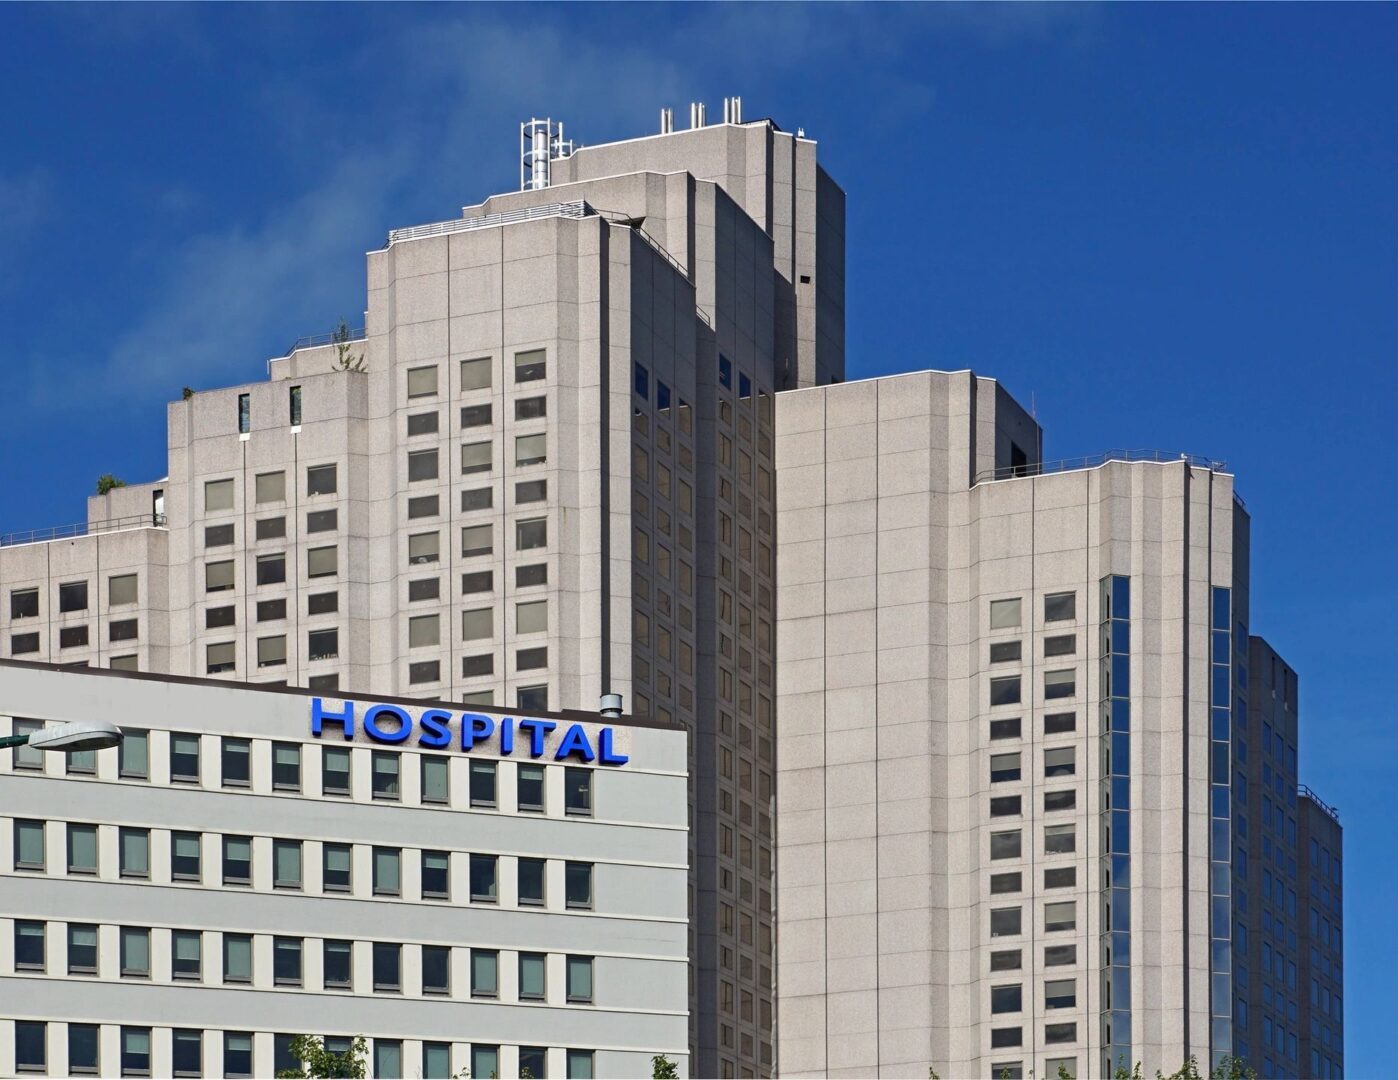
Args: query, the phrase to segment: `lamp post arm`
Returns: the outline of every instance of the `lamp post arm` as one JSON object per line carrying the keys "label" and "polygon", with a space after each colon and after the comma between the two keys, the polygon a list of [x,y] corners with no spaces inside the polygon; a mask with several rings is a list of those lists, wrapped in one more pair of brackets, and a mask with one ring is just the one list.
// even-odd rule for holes
{"label": "lamp post arm", "polygon": [[22,746],[28,744],[30,736],[27,734],[15,736],[0,737],[0,749]]}

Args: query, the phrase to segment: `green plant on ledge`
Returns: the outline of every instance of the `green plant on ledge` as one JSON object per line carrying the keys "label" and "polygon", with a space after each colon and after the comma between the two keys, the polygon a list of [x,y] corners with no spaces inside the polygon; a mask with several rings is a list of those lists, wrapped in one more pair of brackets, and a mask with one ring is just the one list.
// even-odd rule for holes
{"label": "green plant on ledge", "polygon": [[99,495],[105,495],[115,488],[119,488],[127,486],[124,480],[111,474],[103,474],[97,479],[96,486],[96,493]]}
{"label": "green plant on ledge", "polygon": [[345,371],[362,373],[366,371],[363,352],[356,356],[351,354],[352,334],[345,320],[341,319],[338,325],[332,333],[332,342],[336,351],[336,357],[332,367],[332,371]]}

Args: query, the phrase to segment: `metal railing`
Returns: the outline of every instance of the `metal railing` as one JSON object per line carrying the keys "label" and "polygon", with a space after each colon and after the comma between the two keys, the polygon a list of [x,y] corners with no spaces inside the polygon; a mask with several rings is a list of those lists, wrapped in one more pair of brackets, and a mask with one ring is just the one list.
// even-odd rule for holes
{"label": "metal railing", "polygon": [[975,484],[1021,477],[1028,477],[1093,468],[1112,462],[1132,462],[1165,463],[1186,462],[1190,467],[1207,469],[1212,472],[1226,472],[1226,462],[1204,456],[1147,449],[1114,449],[1095,455],[1044,462],[1005,466],[982,471],[976,475]]}
{"label": "metal railing", "polygon": [[388,234],[385,248],[398,242],[499,226],[524,221],[553,217],[578,219],[588,216],[593,211],[584,200],[553,203],[518,210],[489,214],[472,218],[462,218],[391,230]]}
{"label": "metal railing", "polygon": [[679,273],[689,281],[693,280],[687,268],[648,232],[632,217],[621,212],[600,210],[589,208],[599,215],[614,223],[630,228],[637,233]]}
{"label": "metal railing", "polygon": [[1340,821],[1338,809],[1328,804],[1306,785],[1298,785],[1297,790],[1298,795],[1309,799],[1334,820],[1338,823]]}
{"label": "metal railing", "polygon": [[322,334],[301,336],[284,352],[283,357],[289,357],[298,349],[321,347],[334,344],[341,340],[348,342],[363,341],[366,337],[366,328],[361,328],[348,331],[348,336],[340,338],[337,331]]}
{"label": "metal railing", "polygon": [[0,535],[0,547],[5,547],[75,538],[101,533],[142,528],[165,528],[167,520],[165,515],[152,513],[93,522],[56,526],[44,529],[14,532]]}

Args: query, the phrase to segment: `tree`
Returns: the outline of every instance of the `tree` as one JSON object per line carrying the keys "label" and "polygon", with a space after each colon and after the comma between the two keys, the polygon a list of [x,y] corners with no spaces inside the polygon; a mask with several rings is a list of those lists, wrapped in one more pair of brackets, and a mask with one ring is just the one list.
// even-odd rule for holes
{"label": "tree", "polygon": [[653,1056],[652,1061],[653,1069],[652,1080],[677,1080],[678,1076],[677,1064],[669,1059],[664,1054]]}
{"label": "tree", "polygon": [[351,354],[351,348],[352,334],[345,320],[341,319],[338,325],[332,333],[332,343],[336,350],[336,356],[332,369],[336,371],[365,372],[364,357],[362,353],[356,356]]}
{"label": "tree", "polygon": [[104,495],[116,488],[126,487],[126,482],[120,478],[110,474],[103,474],[97,479],[96,488],[97,495]]}
{"label": "tree", "polygon": [[279,1078],[299,1078],[306,1077],[328,1080],[343,1078],[347,1080],[364,1080],[367,1074],[367,1042],[363,1036],[355,1036],[348,1051],[340,1052],[327,1050],[322,1039],[316,1036],[298,1035],[292,1039],[290,1050],[291,1056],[302,1065],[301,1069],[284,1070],[275,1074]]}

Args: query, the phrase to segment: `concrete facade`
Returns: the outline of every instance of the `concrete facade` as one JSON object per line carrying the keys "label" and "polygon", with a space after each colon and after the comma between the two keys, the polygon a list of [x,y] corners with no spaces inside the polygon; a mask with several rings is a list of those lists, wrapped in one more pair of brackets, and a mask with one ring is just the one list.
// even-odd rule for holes
{"label": "concrete facade", "polygon": [[[677,727],[556,714],[541,757],[532,756],[524,727],[509,753],[497,733],[506,717],[489,712],[498,736],[462,751],[460,706],[444,703],[453,741],[439,751],[392,738],[398,722],[380,720],[383,739],[370,738],[369,700],[139,675],[75,670],[0,662],[7,711],[0,735],[99,714],[127,731],[124,747],[71,756],[22,748],[0,752],[0,887],[7,898],[0,919],[0,1073],[266,1076],[289,1066],[287,1042],[295,1034],[367,1038],[373,1076],[521,1075],[649,1076],[651,1055],[666,1053],[688,1075],[686,733]],[[566,728],[577,723],[596,753],[606,726],[622,765],[556,755]],[[356,709],[352,737],[332,721],[313,731],[316,706],[333,715]],[[426,709],[420,703],[404,709],[415,722]]]}
{"label": "concrete facade", "polygon": [[[1191,1054],[1203,1062],[1243,1049],[1259,1060],[1236,1013],[1233,913],[1247,902],[1229,870],[1235,845],[1261,850],[1230,796],[1230,756],[1246,754],[1246,683],[1248,604],[1247,516],[1222,465],[1172,457],[1043,465],[1037,424],[992,381],[966,372],[926,372],[781,394],[777,403],[779,575],[778,710],[779,1054],[783,1075],[917,1076],[930,1066],[943,1076],[1101,1076],[1121,1061],[1172,1070]],[[1294,770],[1284,781],[1294,803]]]}

